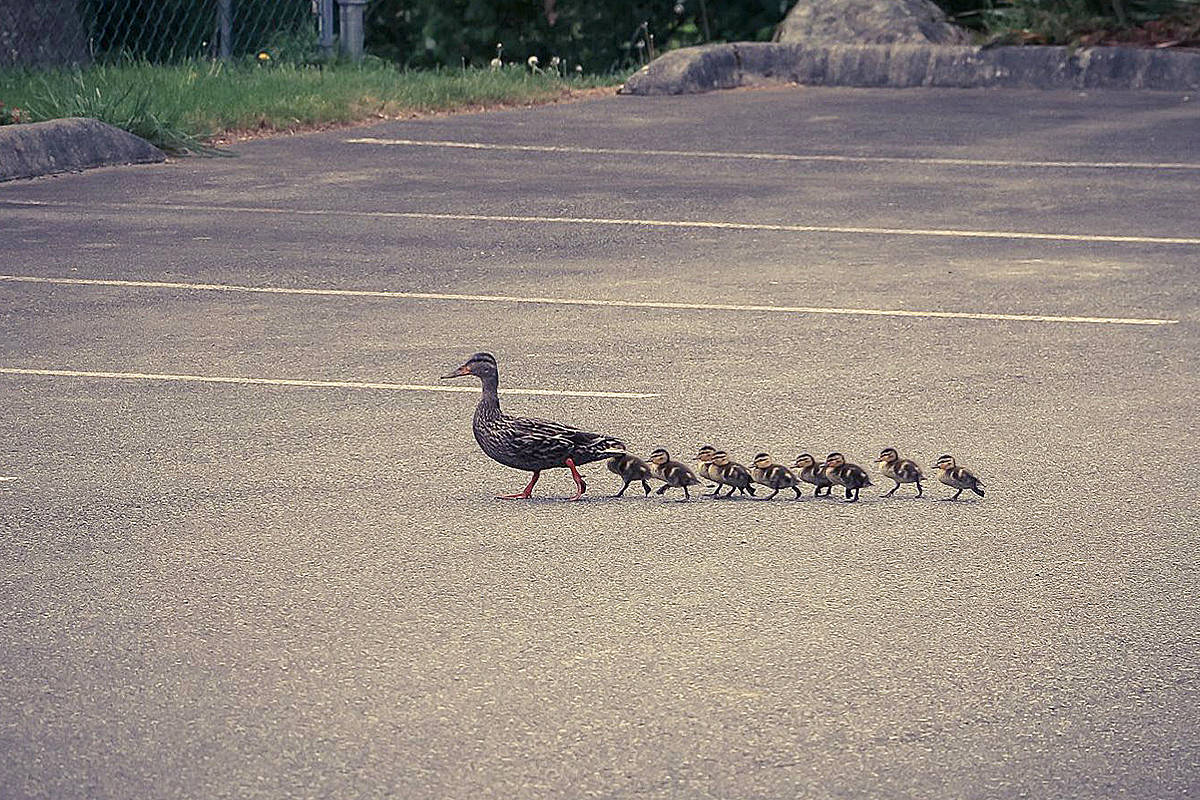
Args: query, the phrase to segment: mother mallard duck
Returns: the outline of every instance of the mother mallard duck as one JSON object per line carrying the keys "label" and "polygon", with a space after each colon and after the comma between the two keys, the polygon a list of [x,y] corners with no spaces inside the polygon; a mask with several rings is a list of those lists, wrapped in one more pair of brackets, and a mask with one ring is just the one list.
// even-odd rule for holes
{"label": "mother mallard duck", "polygon": [[481,379],[482,396],[474,414],[473,429],[476,440],[487,455],[496,461],[509,467],[532,472],[528,485],[519,493],[499,496],[505,499],[529,498],[542,470],[565,467],[569,469],[578,489],[572,500],[579,500],[586,490],[586,484],[577,470],[577,466],[625,453],[626,448],[623,442],[616,438],[590,432],[552,421],[534,418],[508,416],[501,411],[498,395],[498,363],[492,354],[482,352],[475,354],[453,372],[442,377],[449,379],[471,374]]}

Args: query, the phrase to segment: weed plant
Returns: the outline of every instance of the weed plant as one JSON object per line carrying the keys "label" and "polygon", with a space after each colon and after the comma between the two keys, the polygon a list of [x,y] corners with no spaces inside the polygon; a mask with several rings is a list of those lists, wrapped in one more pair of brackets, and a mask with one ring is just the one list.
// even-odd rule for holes
{"label": "weed plant", "polygon": [[620,76],[563,77],[549,72],[533,73],[520,65],[497,70],[468,68],[408,71],[370,57],[360,65],[340,63],[314,64],[281,63],[264,50],[265,58],[254,56],[232,63],[200,61],[166,65],[127,60],[80,69],[40,72],[0,69],[0,101],[23,109],[30,122],[66,116],[91,116],[129,131],[172,153],[218,153],[210,143],[217,137],[249,131],[280,131],[415,113],[452,110],[493,105],[547,102],[572,90],[615,85]]}

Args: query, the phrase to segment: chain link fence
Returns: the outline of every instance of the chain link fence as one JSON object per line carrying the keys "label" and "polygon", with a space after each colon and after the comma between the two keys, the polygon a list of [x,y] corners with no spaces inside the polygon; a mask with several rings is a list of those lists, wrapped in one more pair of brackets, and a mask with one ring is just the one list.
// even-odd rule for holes
{"label": "chain link fence", "polygon": [[233,58],[259,52],[316,53],[321,2],[317,0],[0,0],[0,66],[46,67],[128,58],[159,63],[198,58]]}

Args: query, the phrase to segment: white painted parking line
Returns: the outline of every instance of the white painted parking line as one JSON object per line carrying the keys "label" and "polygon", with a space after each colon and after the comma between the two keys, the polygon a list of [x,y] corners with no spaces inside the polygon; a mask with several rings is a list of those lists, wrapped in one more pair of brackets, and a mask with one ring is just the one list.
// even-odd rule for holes
{"label": "white painted parking line", "polygon": [[1067,316],[976,312],[759,305],[749,304],[726,304],[528,296],[487,295],[367,290],[250,286],[219,284],[103,279],[61,278],[35,276],[0,275],[0,282],[105,287],[133,288],[342,297],[356,297],[448,301],[607,307],[649,309],[864,316],[983,320],[1052,323],[1076,323],[1153,326],[1178,324],[1176,319],[1087,316]]}
{"label": "white painted parking line", "polygon": [[[226,384],[327,388],[369,389],[377,390],[460,393],[479,393],[480,387],[467,385],[430,385],[377,382],[315,380],[218,376],[68,370],[64,369],[41,369],[0,367],[0,374],[57,377]],[[627,399],[643,399],[657,397],[654,393],[616,392],[602,391],[575,391],[540,389],[501,388],[500,394]]]}
{"label": "white painted parking line", "polygon": [[864,156],[829,154],[793,154],[707,151],[649,150],[571,146],[504,144],[476,142],[359,137],[344,139],[345,143],[475,150],[595,155],[641,156],[791,162],[870,164],[887,163],[963,167],[996,168],[1094,169],[1103,170],[1185,170],[1200,171],[1200,163],[1177,162],[1083,161],[1052,161],[901,156]]}
{"label": "white painted parking line", "polygon": [[[685,229],[706,229],[795,233],[825,233],[854,235],[992,239],[1022,241],[1027,240],[1093,243],[1142,244],[1200,246],[1200,237],[1178,237],[1059,233],[1051,232],[908,228],[785,224],[718,221],[583,217],[566,217],[365,210],[281,208],[216,204],[143,204],[114,202],[101,204],[92,202],[85,207],[92,213],[103,210],[169,211],[260,214],[280,216],[403,219],[528,224],[588,225]],[[19,200],[2,200],[0,206],[51,208],[83,207],[76,203]]]}

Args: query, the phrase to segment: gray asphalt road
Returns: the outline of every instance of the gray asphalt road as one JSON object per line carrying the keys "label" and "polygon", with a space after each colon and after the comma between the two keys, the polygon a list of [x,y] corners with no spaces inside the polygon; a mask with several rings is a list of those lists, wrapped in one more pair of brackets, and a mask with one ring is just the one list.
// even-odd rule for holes
{"label": "gray asphalt road", "polygon": [[[402,122],[241,144],[239,159],[195,160],[0,185],[0,521],[0,798],[441,797],[1183,797],[1197,790],[1197,397],[1200,105],[1180,95],[782,89],[675,98],[611,98],[565,106]],[[880,499],[883,478],[859,502],[606,500],[619,484],[598,465],[586,467],[592,500],[571,505],[566,472],[546,473],[534,502],[494,501],[526,477],[486,460],[469,435],[475,395],[423,389],[480,348],[500,357],[503,386],[548,392],[503,397],[506,408],[620,434],[640,453],[662,444],[683,457],[711,441],[741,457],[841,450],[865,465],[887,444],[926,463],[948,450],[986,477],[987,499],[950,504],[936,482],[922,499]]]}

